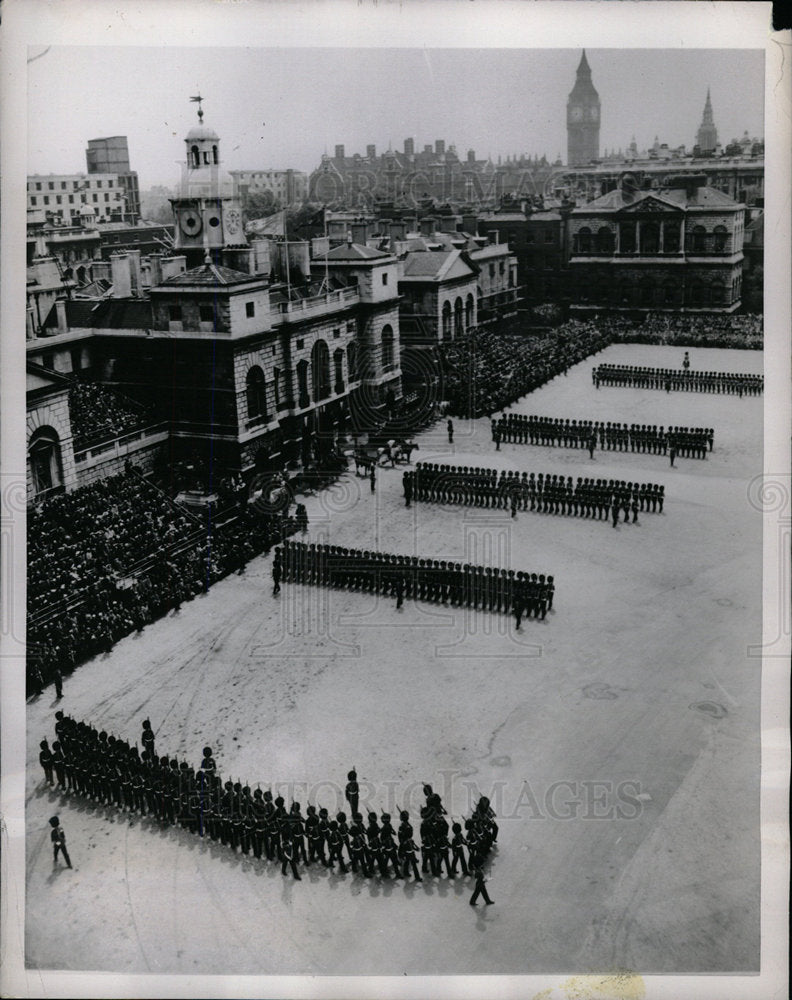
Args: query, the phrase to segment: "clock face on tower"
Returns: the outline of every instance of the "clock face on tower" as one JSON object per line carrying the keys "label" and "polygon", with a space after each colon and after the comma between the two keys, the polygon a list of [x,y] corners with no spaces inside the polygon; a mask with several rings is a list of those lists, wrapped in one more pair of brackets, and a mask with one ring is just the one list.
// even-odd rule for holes
{"label": "clock face on tower", "polygon": [[599,114],[599,109],[595,106],[593,106],[588,109],[588,116],[590,121],[595,122],[598,120]]}
{"label": "clock face on tower", "polygon": [[187,209],[180,214],[179,221],[179,225],[182,231],[186,236],[193,237],[198,235],[202,227],[202,221],[199,213],[192,209]]}
{"label": "clock face on tower", "polygon": [[576,105],[571,107],[570,112],[570,120],[574,122],[582,121],[583,117],[583,108]]}

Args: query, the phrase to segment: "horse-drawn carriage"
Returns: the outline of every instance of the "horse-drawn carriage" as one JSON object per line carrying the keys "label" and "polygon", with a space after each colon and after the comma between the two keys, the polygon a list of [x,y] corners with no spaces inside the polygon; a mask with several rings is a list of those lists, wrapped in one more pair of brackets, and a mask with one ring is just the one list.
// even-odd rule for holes
{"label": "horse-drawn carriage", "polygon": [[356,475],[369,476],[372,466],[382,466],[389,462],[392,469],[398,463],[406,464],[410,462],[412,452],[420,447],[413,441],[391,439],[381,444],[371,443],[357,447],[354,453],[355,469]]}

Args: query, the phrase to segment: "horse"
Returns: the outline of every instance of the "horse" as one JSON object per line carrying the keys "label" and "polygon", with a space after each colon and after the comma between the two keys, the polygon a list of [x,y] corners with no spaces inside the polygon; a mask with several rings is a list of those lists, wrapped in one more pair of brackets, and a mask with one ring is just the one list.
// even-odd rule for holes
{"label": "horse", "polygon": [[394,458],[396,462],[401,462],[409,464],[411,461],[411,455],[414,450],[419,450],[418,442],[401,440],[403,441],[398,442],[393,452]]}

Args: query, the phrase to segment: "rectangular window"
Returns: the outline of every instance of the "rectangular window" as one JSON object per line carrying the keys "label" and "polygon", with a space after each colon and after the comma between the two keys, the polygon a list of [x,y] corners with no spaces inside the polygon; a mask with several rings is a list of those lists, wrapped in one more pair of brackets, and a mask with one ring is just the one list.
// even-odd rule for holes
{"label": "rectangular window", "polygon": [[333,339],[339,339],[340,337],[340,329],[334,329],[333,332]]}
{"label": "rectangular window", "polygon": [[93,202],[96,203],[98,202],[98,196],[95,192],[92,197],[93,197]]}
{"label": "rectangular window", "polygon": [[112,187],[111,188],[114,186],[113,181],[111,178],[108,182],[108,187]]}
{"label": "rectangular window", "polygon": [[64,181],[62,181],[60,185],[61,189],[61,190],[65,190],[67,186],[66,182]]}
{"label": "rectangular window", "polygon": [[37,202],[37,200],[35,196],[31,196],[30,202],[31,200],[31,205],[35,206]]}
{"label": "rectangular window", "polygon": [[109,202],[110,198],[109,194],[105,192],[104,197],[105,202]]}
{"label": "rectangular window", "polygon": [[43,201],[45,205],[48,205],[49,203],[49,196],[45,196],[47,195],[43,196]]}
{"label": "rectangular window", "polygon": [[170,321],[174,322],[178,322],[182,320],[182,311],[181,306],[177,305],[169,305],[169,317]]}
{"label": "rectangular window", "polygon": [[62,202],[62,197],[59,195],[57,195],[56,198],[56,203],[60,205]]}
{"label": "rectangular window", "polygon": [[304,345],[304,339],[298,339],[296,342],[296,349],[301,350],[299,349],[303,349]]}
{"label": "rectangular window", "polygon": [[388,275],[387,273],[383,273],[382,278],[382,282],[383,286],[387,285],[388,283]]}
{"label": "rectangular window", "polygon": [[214,309],[212,305],[199,305],[199,316],[201,322],[210,323],[214,323]]}
{"label": "rectangular window", "polygon": [[255,313],[255,306],[254,302],[247,302],[245,305],[246,317],[250,318],[254,317]]}
{"label": "rectangular window", "polygon": [[74,198],[74,196],[72,195],[68,195],[68,200],[69,204],[73,204]]}
{"label": "rectangular window", "polygon": [[48,189],[50,190],[54,190],[54,182],[48,182]]}
{"label": "rectangular window", "polygon": [[102,180],[97,180],[97,187],[100,188],[102,187]]}
{"label": "rectangular window", "polygon": [[38,181],[35,185],[35,187],[37,191],[41,191],[41,183],[39,182]]}

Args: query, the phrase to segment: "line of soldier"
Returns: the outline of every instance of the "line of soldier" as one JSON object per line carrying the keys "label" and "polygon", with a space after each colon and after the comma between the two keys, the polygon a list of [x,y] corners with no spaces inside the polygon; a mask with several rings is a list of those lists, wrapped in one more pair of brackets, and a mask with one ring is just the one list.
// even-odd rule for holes
{"label": "line of soldier", "polygon": [[638,512],[663,512],[664,486],[656,484],[585,478],[549,474],[519,473],[514,470],[506,470],[427,463],[417,463],[415,471],[408,470],[402,475],[406,506],[414,499],[420,502],[456,504],[486,508],[509,509],[514,517],[518,511],[526,511],[607,519],[614,506],[624,513],[624,521],[636,522]]}
{"label": "line of soldier", "polygon": [[397,609],[401,607],[405,597],[419,600],[515,615],[519,608],[518,625],[522,617],[545,618],[552,606],[555,589],[553,576],[437,560],[353,549],[318,543],[308,544],[287,539],[276,557],[284,581],[360,591],[395,597]]}
{"label": "line of soldier", "polygon": [[483,863],[499,832],[488,797],[482,795],[469,819],[449,824],[439,795],[425,784],[426,804],[420,809],[420,846],[416,841],[408,810],[400,810],[398,828],[393,827],[389,813],[368,812],[366,821],[358,808],[358,794],[347,794],[351,812],[351,821],[342,810],[332,820],[327,809],[308,804],[304,816],[300,804],[294,800],[288,809],[282,796],[273,797],[271,791],[221,779],[210,747],[203,748],[203,758],[197,771],[187,762],[154,755],[94,727],[57,712],[56,737],[50,749],[47,739],[40,741],[40,762],[48,783],[99,803],[144,816],[151,816],[164,825],[178,826],[198,836],[206,837],[244,855],[280,862],[284,876],[290,868],[295,879],[300,880],[297,863],[319,863],[346,873],[348,861],[354,873],[406,879],[411,872],[416,881],[423,881],[417,865],[421,856],[421,872],[454,877],[459,866],[464,876]]}
{"label": "line of soldier", "polygon": [[679,456],[706,458],[706,451],[712,451],[714,442],[714,430],[710,428],[694,428],[673,426],[641,425],[607,421],[575,420],[510,413],[490,421],[492,438],[498,450],[501,442],[588,449],[592,458],[595,449],[640,452],[665,455],[672,447]]}
{"label": "line of soldier", "polygon": [[759,374],[685,370],[638,366],[602,364],[592,369],[592,382],[598,390],[601,385],[623,387],[633,387],[679,391],[706,392],[722,394],[759,395],[763,392],[763,376]]}

